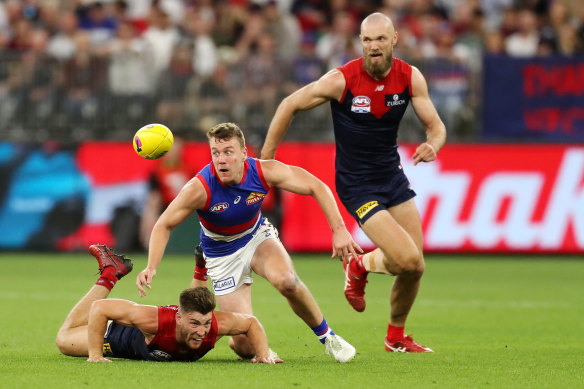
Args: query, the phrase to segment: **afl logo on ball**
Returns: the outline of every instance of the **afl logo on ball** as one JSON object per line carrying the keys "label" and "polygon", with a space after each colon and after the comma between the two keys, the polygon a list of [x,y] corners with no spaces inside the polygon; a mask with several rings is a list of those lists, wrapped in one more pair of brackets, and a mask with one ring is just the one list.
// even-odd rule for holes
{"label": "afl logo on ball", "polygon": [[353,98],[352,102],[351,111],[357,113],[369,113],[371,109],[371,101],[369,97],[365,96],[357,96]]}

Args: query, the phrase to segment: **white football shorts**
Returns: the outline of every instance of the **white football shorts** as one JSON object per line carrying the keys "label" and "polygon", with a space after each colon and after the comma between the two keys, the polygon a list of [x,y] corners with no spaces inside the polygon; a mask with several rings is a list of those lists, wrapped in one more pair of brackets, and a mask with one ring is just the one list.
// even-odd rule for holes
{"label": "white football shorts", "polygon": [[231,255],[220,257],[206,257],[207,274],[211,278],[215,295],[225,295],[234,292],[243,284],[253,284],[252,276],[251,261],[258,246],[267,239],[279,239],[277,229],[266,219],[254,234],[251,240],[244,246]]}

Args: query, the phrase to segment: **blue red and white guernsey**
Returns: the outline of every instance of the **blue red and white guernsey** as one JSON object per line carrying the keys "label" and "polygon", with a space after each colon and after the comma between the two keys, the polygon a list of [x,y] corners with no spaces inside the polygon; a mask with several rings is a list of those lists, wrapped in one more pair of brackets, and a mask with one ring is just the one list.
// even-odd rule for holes
{"label": "blue red and white guernsey", "polygon": [[239,184],[231,186],[223,184],[218,177],[213,163],[208,164],[196,176],[202,183],[207,193],[207,202],[203,209],[197,210],[201,226],[201,246],[207,257],[220,257],[232,254],[247,244],[251,239],[254,233],[265,220],[261,212],[261,205],[270,188],[264,178],[259,160],[247,156],[244,166],[243,178]]}
{"label": "blue red and white guernsey", "polygon": [[400,159],[397,150],[397,137],[398,127],[411,98],[411,80],[412,66],[394,57],[389,75],[384,80],[375,80],[363,68],[363,56],[338,68],[345,77],[346,86],[340,101],[331,100],[331,105],[336,144],[336,188],[341,198],[358,194],[366,187],[372,187],[379,183],[384,183],[400,166]]}
{"label": "blue red and white guernsey", "polygon": [[147,344],[143,334],[139,329],[128,327],[112,322],[104,338],[103,350],[106,357],[110,356],[129,359],[160,361],[197,361],[213,348],[217,339],[218,324],[213,312],[210,330],[198,349],[192,349],[176,342],[176,314],[179,306],[173,305],[158,307],[158,331],[154,338]]}

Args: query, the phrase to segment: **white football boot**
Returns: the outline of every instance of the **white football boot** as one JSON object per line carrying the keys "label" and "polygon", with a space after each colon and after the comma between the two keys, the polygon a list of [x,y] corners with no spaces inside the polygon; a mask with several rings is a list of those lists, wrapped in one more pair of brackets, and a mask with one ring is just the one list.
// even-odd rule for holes
{"label": "white football boot", "polygon": [[356,349],[341,337],[335,334],[326,337],[325,342],[325,350],[326,354],[333,355],[336,361],[343,363],[351,360],[355,357]]}

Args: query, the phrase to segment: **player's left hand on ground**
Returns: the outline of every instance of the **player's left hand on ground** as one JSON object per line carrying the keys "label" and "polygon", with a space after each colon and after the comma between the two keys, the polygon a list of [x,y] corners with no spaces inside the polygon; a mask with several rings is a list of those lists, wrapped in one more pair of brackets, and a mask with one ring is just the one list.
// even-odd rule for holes
{"label": "player's left hand on ground", "polygon": [[272,364],[281,363],[285,362],[283,360],[279,358],[263,357],[255,357],[251,359],[252,364],[253,363],[259,363]]}
{"label": "player's left hand on ground", "polygon": [[363,254],[363,251],[359,245],[354,241],[350,233],[344,228],[343,230],[336,232],[333,231],[333,245],[332,258],[338,255],[341,260],[345,259],[349,260],[351,253],[355,259],[357,256],[356,250]]}
{"label": "player's left hand on ground", "polygon": [[437,156],[436,152],[433,146],[428,143],[422,143],[417,147],[415,153],[411,156],[414,161],[414,166],[421,162],[430,162],[435,160]]}

